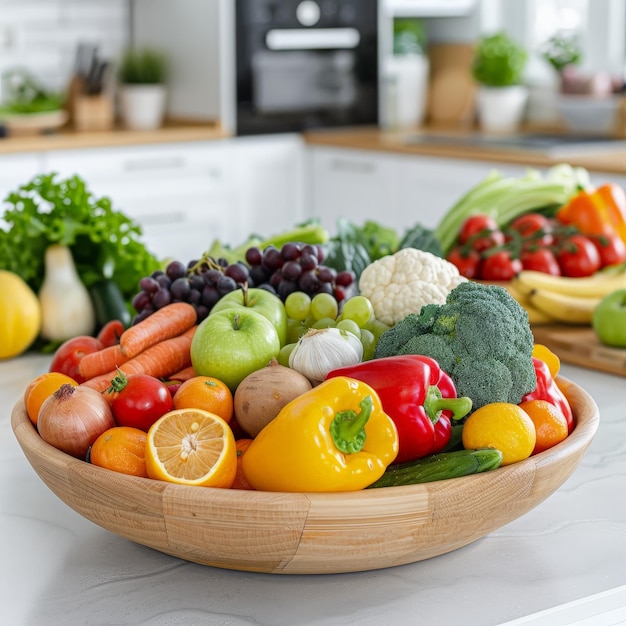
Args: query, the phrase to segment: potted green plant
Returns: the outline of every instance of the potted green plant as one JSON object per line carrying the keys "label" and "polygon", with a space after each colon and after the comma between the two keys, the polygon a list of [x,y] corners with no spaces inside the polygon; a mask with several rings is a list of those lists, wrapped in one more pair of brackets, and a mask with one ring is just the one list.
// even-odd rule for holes
{"label": "potted green plant", "polygon": [[475,50],[472,66],[472,75],[478,85],[477,96],[477,106],[480,125],[484,130],[502,132],[513,131],[518,127],[523,115],[528,95],[527,87],[522,84],[523,76],[527,61],[527,51],[504,32],[499,32],[481,38]]}
{"label": "potted green plant", "polygon": [[123,55],[120,62],[118,75],[120,86],[120,105],[122,121],[126,127],[133,129],[147,130],[157,128],[162,125],[165,113],[166,93],[167,62],[166,57],[162,52],[149,48],[141,49],[128,49]]}

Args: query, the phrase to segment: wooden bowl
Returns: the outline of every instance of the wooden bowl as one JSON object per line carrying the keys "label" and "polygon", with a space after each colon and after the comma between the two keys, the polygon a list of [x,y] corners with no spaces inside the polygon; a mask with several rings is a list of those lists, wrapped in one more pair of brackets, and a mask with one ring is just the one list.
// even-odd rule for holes
{"label": "wooden bowl", "polygon": [[276,493],[184,486],[125,475],[94,466],[65,454],[44,442],[33,427],[20,400],[12,411],[12,428],[25,454],[38,475],[56,495],[79,514],[119,536],[185,560],[227,569],[273,573],[312,574],[363,571],[416,562],[455,550],[478,539],[528,512],[560,487],[575,470],[599,426],[598,406],[586,391],[562,377],[558,380],[572,404],[577,425],[569,437],[553,448],[521,462],[481,474],[418,485],[326,494]]}

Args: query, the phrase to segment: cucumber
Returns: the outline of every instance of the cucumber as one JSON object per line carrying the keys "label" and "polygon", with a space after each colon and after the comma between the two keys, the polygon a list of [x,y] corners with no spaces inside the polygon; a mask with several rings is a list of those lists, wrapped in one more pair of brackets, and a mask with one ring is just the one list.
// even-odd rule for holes
{"label": "cucumber", "polygon": [[397,486],[417,484],[465,476],[498,468],[501,464],[502,454],[500,450],[486,448],[473,450],[460,450],[435,454],[409,463],[404,463],[400,466],[390,466],[379,480],[378,480],[367,488],[373,488]]}
{"label": "cucumber", "polygon": [[450,439],[448,443],[442,452],[449,452],[463,449],[462,440],[462,433],[464,424],[453,424],[451,427],[451,434]]}
{"label": "cucumber", "polygon": [[120,320],[126,329],[131,323],[131,315],[123,296],[116,282],[108,279],[103,279],[91,286],[90,293],[95,312],[97,325],[99,329],[111,320]]}

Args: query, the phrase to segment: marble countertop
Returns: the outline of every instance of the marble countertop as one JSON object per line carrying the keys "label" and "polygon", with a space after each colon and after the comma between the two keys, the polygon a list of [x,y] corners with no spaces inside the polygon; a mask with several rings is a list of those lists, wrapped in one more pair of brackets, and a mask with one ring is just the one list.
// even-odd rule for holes
{"label": "marble countertop", "polygon": [[465,626],[492,626],[504,624],[569,624],[590,614],[596,617],[586,625],[616,624],[615,614],[626,605],[626,508],[623,503],[626,460],[625,384],[623,378],[565,365],[561,374],[584,387],[598,403],[601,419],[598,432],[580,466],[557,492],[521,518],[457,551],[410,565],[356,574],[306,576],[258,574],[216,569],[182,561],[118,537],[82,518],[50,492],[27,462],[10,428],[10,411],[31,379],[47,370],[49,356],[31,355],[0,363],[0,565],[0,602],[3,625],[201,624],[206,625],[335,625],[448,624],[461,620]]}

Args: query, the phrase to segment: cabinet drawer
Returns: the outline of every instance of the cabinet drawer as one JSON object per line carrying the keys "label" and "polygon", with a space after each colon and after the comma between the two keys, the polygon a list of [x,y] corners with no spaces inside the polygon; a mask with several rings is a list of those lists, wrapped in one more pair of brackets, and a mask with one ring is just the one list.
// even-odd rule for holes
{"label": "cabinet drawer", "polygon": [[[199,178],[216,190],[226,187],[232,178],[230,170],[232,159],[230,146],[224,142],[211,142],[211,145],[194,143],[124,148],[109,148],[93,150],[70,150],[50,152],[46,154],[46,165],[49,170],[57,172],[64,177],[77,174],[86,180],[90,189],[101,183],[107,183],[114,190],[114,185],[121,184],[127,181],[131,184],[144,184],[167,180],[183,186],[188,178]],[[103,191],[108,195],[112,195],[112,191]]]}

